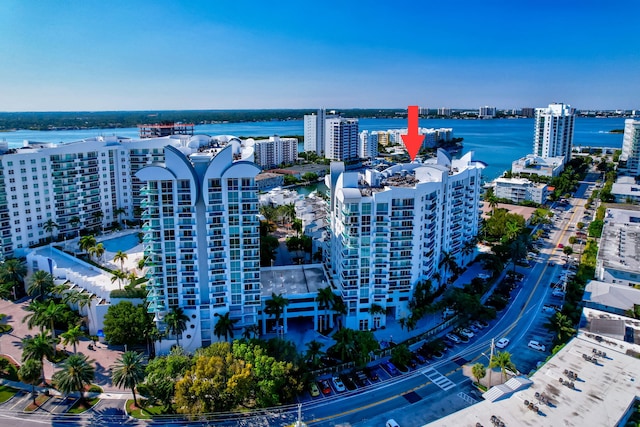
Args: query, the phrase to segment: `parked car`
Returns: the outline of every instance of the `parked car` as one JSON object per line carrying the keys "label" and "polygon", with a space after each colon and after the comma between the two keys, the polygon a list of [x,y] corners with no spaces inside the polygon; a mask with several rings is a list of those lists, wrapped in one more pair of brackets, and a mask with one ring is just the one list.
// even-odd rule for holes
{"label": "parked car", "polygon": [[398,423],[393,419],[388,419],[385,425],[385,427],[400,427]]}
{"label": "parked car", "polygon": [[411,358],[408,363],[408,366],[414,369],[417,367],[418,363],[417,359],[415,357],[411,357]]}
{"label": "parked car", "polygon": [[476,333],[480,331],[480,328],[476,325],[472,323],[468,327],[472,332]]}
{"label": "parked car", "polygon": [[378,370],[374,367],[366,367],[364,368],[364,372],[370,381],[377,381],[379,378],[377,371]]}
{"label": "parked car", "polygon": [[321,380],[317,382],[320,389],[324,395],[328,395],[331,394],[331,387],[328,380]]}
{"label": "parked car", "polygon": [[545,351],[546,349],[545,345],[542,344],[537,341],[533,340],[530,340],[527,346],[533,349],[541,351]]}
{"label": "parked car", "polygon": [[311,383],[309,387],[309,392],[312,397],[318,397],[320,393],[319,389],[316,383]]}
{"label": "parked car", "polygon": [[358,387],[363,387],[367,385],[368,383],[367,379],[367,375],[362,370],[358,370],[353,373],[354,380],[356,383]]}
{"label": "parked car", "polygon": [[457,344],[461,343],[462,341],[458,336],[452,333],[448,333],[447,335],[446,333],[446,338],[453,342]]}
{"label": "parked car", "polygon": [[340,378],[336,376],[335,375],[332,379],[332,382],[336,391],[339,392],[343,392],[347,389],[346,388],[344,384]]}
{"label": "parked car", "polygon": [[344,374],[339,376],[341,377],[340,378],[347,389],[351,391],[357,389],[357,387],[353,379],[350,375]]}
{"label": "parked car", "polygon": [[466,328],[463,328],[458,331],[458,334],[462,335],[468,338],[471,338],[475,336],[475,335],[471,330]]}
{"label": "parked car", "polygon": [[489,325],[486,321],[478,319],[478,320],[475,321],[476,324],[482,328],[485,328],[489,326]]}
{"label": "parked car", "polygon": [[391,362],[384,362],[380,365],[391,375],[399,375],[400,372],[398,370],[395,365]]}
{"label": "parked car", "polygon": [[413,356],[420,364],[424,364],[426,363],[426,359],[419,353],[417,352],[413,352]]}
{"label": "parked car", "polygon": [[495,345],[497,348],[504,349],[510,342],[509,338],[503,337],[495,343]]}

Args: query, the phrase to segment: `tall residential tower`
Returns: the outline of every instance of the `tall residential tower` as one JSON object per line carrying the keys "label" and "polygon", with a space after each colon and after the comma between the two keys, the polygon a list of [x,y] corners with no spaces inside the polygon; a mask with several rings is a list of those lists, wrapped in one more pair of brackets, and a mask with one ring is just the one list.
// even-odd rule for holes
{"label": "tall residential tower", "polygon": [[545,158],[563,156],[566,162],[570,160],[573,141],[575,114],[575,109],[566,104],[558,103],[554,103],[545,108],[537,108],[535,111],[535,125],[533,154]]}
{"label": "tall residential tower", "polygon": [[622,151],[620,158],[621,164],[620,170],[628,175],[635,176],[640,175],[640,120],[626,119],[625,124]]}

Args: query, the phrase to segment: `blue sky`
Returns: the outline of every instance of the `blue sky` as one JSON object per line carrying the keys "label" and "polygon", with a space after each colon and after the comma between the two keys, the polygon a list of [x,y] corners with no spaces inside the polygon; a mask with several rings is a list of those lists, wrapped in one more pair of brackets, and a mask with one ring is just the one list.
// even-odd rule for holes
{"label": "blue sky", "polygon": [[640,45],[638,36],[640,4],[637,0],[607,1],[404,1],[234,1],[220,0],[198,1],[107,1],[73,0],[64,1],[2,0],[0,6],[0,111],[32,111],[206,109],[400,107],[415,105],[430,107],[476,108],[482,105],[511,108],[544,106],[551,102],[564,102],[581,109],[640,109]]}

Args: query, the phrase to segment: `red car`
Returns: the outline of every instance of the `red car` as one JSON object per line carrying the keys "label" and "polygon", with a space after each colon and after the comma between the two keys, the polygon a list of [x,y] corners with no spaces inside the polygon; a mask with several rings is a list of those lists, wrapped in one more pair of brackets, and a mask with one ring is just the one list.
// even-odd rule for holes
{"label": "red car", "polygon": [[326,380],[321,380],[317,382],[320,389],[324,395],[327,395],[331,394],[331,388],[329,382]]}
{"label": "red car", "polygon": [[559,245],[558,243],[558,248],[560,249],[564,248],[564,245],[560,243]]}

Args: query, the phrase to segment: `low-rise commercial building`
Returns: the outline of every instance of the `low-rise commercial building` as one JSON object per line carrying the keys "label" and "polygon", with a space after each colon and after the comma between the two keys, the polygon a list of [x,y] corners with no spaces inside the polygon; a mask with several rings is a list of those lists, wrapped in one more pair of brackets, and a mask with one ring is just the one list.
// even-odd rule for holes
{"label": "low-rise commercial building", "polygon": [[508,199],[515,203],[520,203],[524,201],[531,201],[540,204],[545,203],[548,195],[548,185],[540,183],[535,183],[527,179],[521,178],[499,178],[494,181],[495,185],[494,193],[497,198]]}
{"label": "low-rise commercial building", "polygon": [[564,169],[564,156],[550,157],[546,158],[532,154],[530,154],[522,158],[515,160],[512,164],[512,174],[529,175],[536,175],[550,177],[555,177],[560,175]]}
{"label": "low-rise commercial building", "polygon": [[608,208],[605,215],[603,231],[600,241],[596,264],[596,278],[602,282],[631,286],[640,284],[640,245],[640,210],[616,209]]}

